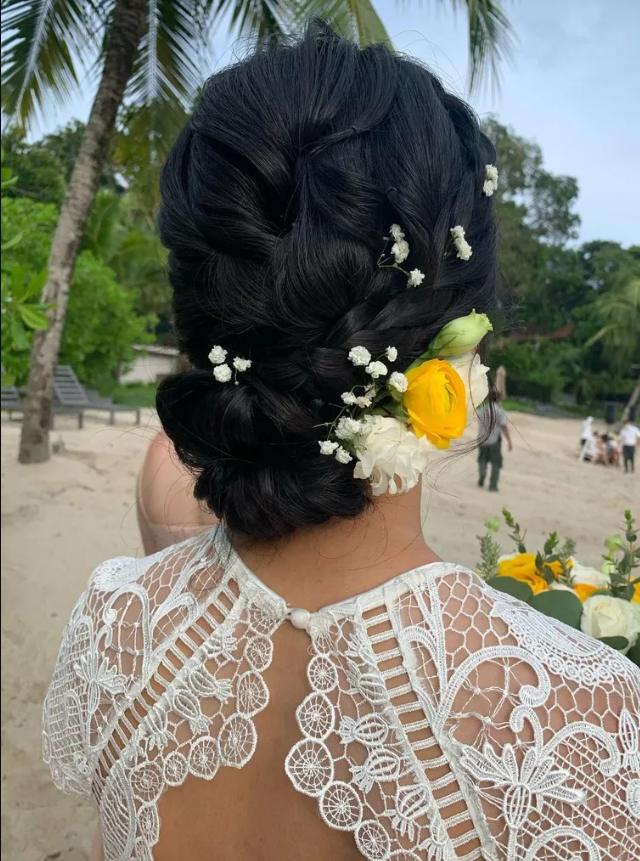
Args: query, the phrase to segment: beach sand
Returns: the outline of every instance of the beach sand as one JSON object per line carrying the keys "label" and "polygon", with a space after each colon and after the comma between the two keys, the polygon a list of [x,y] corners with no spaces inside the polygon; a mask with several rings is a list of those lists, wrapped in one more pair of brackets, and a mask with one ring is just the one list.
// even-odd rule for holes
{"label": "beach sand", "polygon": [[[52,439],[64,442],[64,450],[45,465],[21,466],[16,462],[19,424],[2,421],[2,854],[4,861],[78,861],[87,857],[96,821],[95,812],[82,801],[65,797],[54,788],[40,754],[40,709],[56,656],[63,626],[92,569],[102,560],[117,555],[142,555],[134,507],[135,480],[147,445],[157,428],[152,413],[147,413],[140,429],[126,426],[126,416],[118,417],[119,426],[106,428],[96,419],[88,417],[84,431],[77,430],[71,417],[59,417]],[[615,470],[576,462],[580,422],[517,414],[511,417],[515,452],[506,455],[500,493],[492,494],[477,488],[475,454],[448,456],[429,469],[425,501],[425,534],[432,547],[445,559],[472,566],[477,560],[477,539],[484,521],[506,504],[526,529],[532,549],[554,528],[576,539],[580,561],[598,566],[603,536],[620,531],[623,510],[634,505],[640,518],[640,478]],[[504,527],[501,533],[506,553],[511,551]]]}

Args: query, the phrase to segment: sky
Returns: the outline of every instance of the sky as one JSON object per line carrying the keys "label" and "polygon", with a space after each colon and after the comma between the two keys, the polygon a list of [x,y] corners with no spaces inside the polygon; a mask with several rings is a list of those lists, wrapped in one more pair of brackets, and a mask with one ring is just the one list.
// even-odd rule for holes
{"label": "sky", "polygon": [[[577,177],[580,191],[576,209],[581,218],[580,241],[611,239],[626,245],[640,243],[640,0],[504,0],[505,9],[516,32],[517,42],[511,62],[502,66],[502,82],[499,94],[487,90],[469,99],[481,118],[492,113],[526,139],[534,139],[542,148],[546,170]],[[455,16],[450,0],[374,0],[376,8],[396,48],[428,63],[452,91],[467,97],[467,19],[461,10]],[[211,49],[213,67],[204,71],[203,77],[231,62],[245,48],[228,36],[223,22],[214,34]],[[86,88],[36,132],[50,131],[74,117],[87,120],[93,94]]]}

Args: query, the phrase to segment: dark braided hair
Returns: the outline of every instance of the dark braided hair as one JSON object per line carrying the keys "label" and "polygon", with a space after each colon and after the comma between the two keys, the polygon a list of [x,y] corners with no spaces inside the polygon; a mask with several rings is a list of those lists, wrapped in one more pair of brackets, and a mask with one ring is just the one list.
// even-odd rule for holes
{"label": "dark braided hair", "polygon": [[[490,312],[493,307],[497,235],[492,203],[482,192],[486,164],[495,162],[495,152],[466,103],[448,93],[426,68],[379,45],[361,49],[314,21],[300,41],[268,41],[249,58],[209,79],[194,113],[170,153],[162,175],[161,239],[170,251],[170,276],[174,291],[174,321],[181,351],[187,355],[193,369],[171,376],[160,385],[156,407],[181,460],[196,474],[195,493],[231,530],[260,538],[276,538],[299,527],[358,516],[371,501],[370,484],[353,478],[353,467],[320,455],[318,444],[341,407],[340,396],[362,380],[347,356],[352,346],[364,346],[376,357],[392,344],[399,350],[396,368],[403,369],[422,353],[446,322],[473,311]],[[411,248],[405,269],[418,268],[427,275],[421,287],[408,290],[405,274],[377,266],[391,223],[401,224]],[[234,355],[252,359],[252,368],[239,376],[240,385],[216,383],[207,354],[218,343]],[[468,262],[456,258],[449,230],[460,223],[474,252]]]}

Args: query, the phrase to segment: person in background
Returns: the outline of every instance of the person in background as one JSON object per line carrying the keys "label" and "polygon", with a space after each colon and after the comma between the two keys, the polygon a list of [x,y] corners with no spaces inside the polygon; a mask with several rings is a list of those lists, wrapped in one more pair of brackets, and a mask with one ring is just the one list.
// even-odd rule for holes
{"label": "person in background", "polygon": [[593,432],[593,422],[594,420],[592,416],[590,416],[584,420],[582,424],[581,431],[580,445],[582,449],[587,441],[591,439]]}
{"label": "person in background", "polygon": [[606,444],[607,461],[611,465],[617,466],[619,463],[619,447],[618,440],[613,436],[608,436]]}
{"label": "person in background", "polygon": [[506,438],[509,450],[512,451],[512,443],[505,411],[500,405],[500,394],[496,391],[491,391],[487,401],[478,410],[478,418],[480,426],[478,463],[479,467],[478,486],[483,488],[489,465],[491,465],[491,470],[489,486],[490,491],[497,492],[500,471],[503,463],[502,450],[502,434]]}
{"label": "person in background", "polygon": [[[217,521],[213,514],[203,511],[193,494],[193,478],[178,458],[172,443],[163,431],[159,431],[150,443],[138,480],[136,496],[137,517],[145,554],[150,555],[199,534],[215,525]],[[188,361],[182,357],[180,361],[180,371],[189,370]]]}
{"label": "person in background", "polygon": [[622,453],[625,472],[635,472],[635,449],[637,444],[640,439],[640,430],[630,419],[626,419],[619,433],[619,442],[622,447]]}
{"label": "person in background", "polygon": [[608,436],[605,434],[596,434],[594,435],[596,446],[596,464],[608,465],[608,459],[607,450]]}

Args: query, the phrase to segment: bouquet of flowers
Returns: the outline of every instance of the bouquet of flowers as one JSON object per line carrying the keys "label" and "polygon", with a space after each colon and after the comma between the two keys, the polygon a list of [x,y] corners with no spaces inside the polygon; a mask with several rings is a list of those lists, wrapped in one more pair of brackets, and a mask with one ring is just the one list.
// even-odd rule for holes
{"label": "bouquet of flowers", "polygon": [[599,568],[585,566],[575,557],[575,544],[570,538],[561,543],[557,533],[553,532],[545,542],[542,551],[528,552],[521,527],[507,509],[502,509],[502,515],[518,550],[505,556],[495,537],[501,526],[500,518],[494,517],[485,523],[486,533],[479,537],[481,560],[475,571],[493,587],[524,601],[546,615],[555,618],[600,640],[627,655],[636,665],[640,666],[640,547],[631,512],[626,510],[624,534],[611,536],[603,541],[606,550]]}

